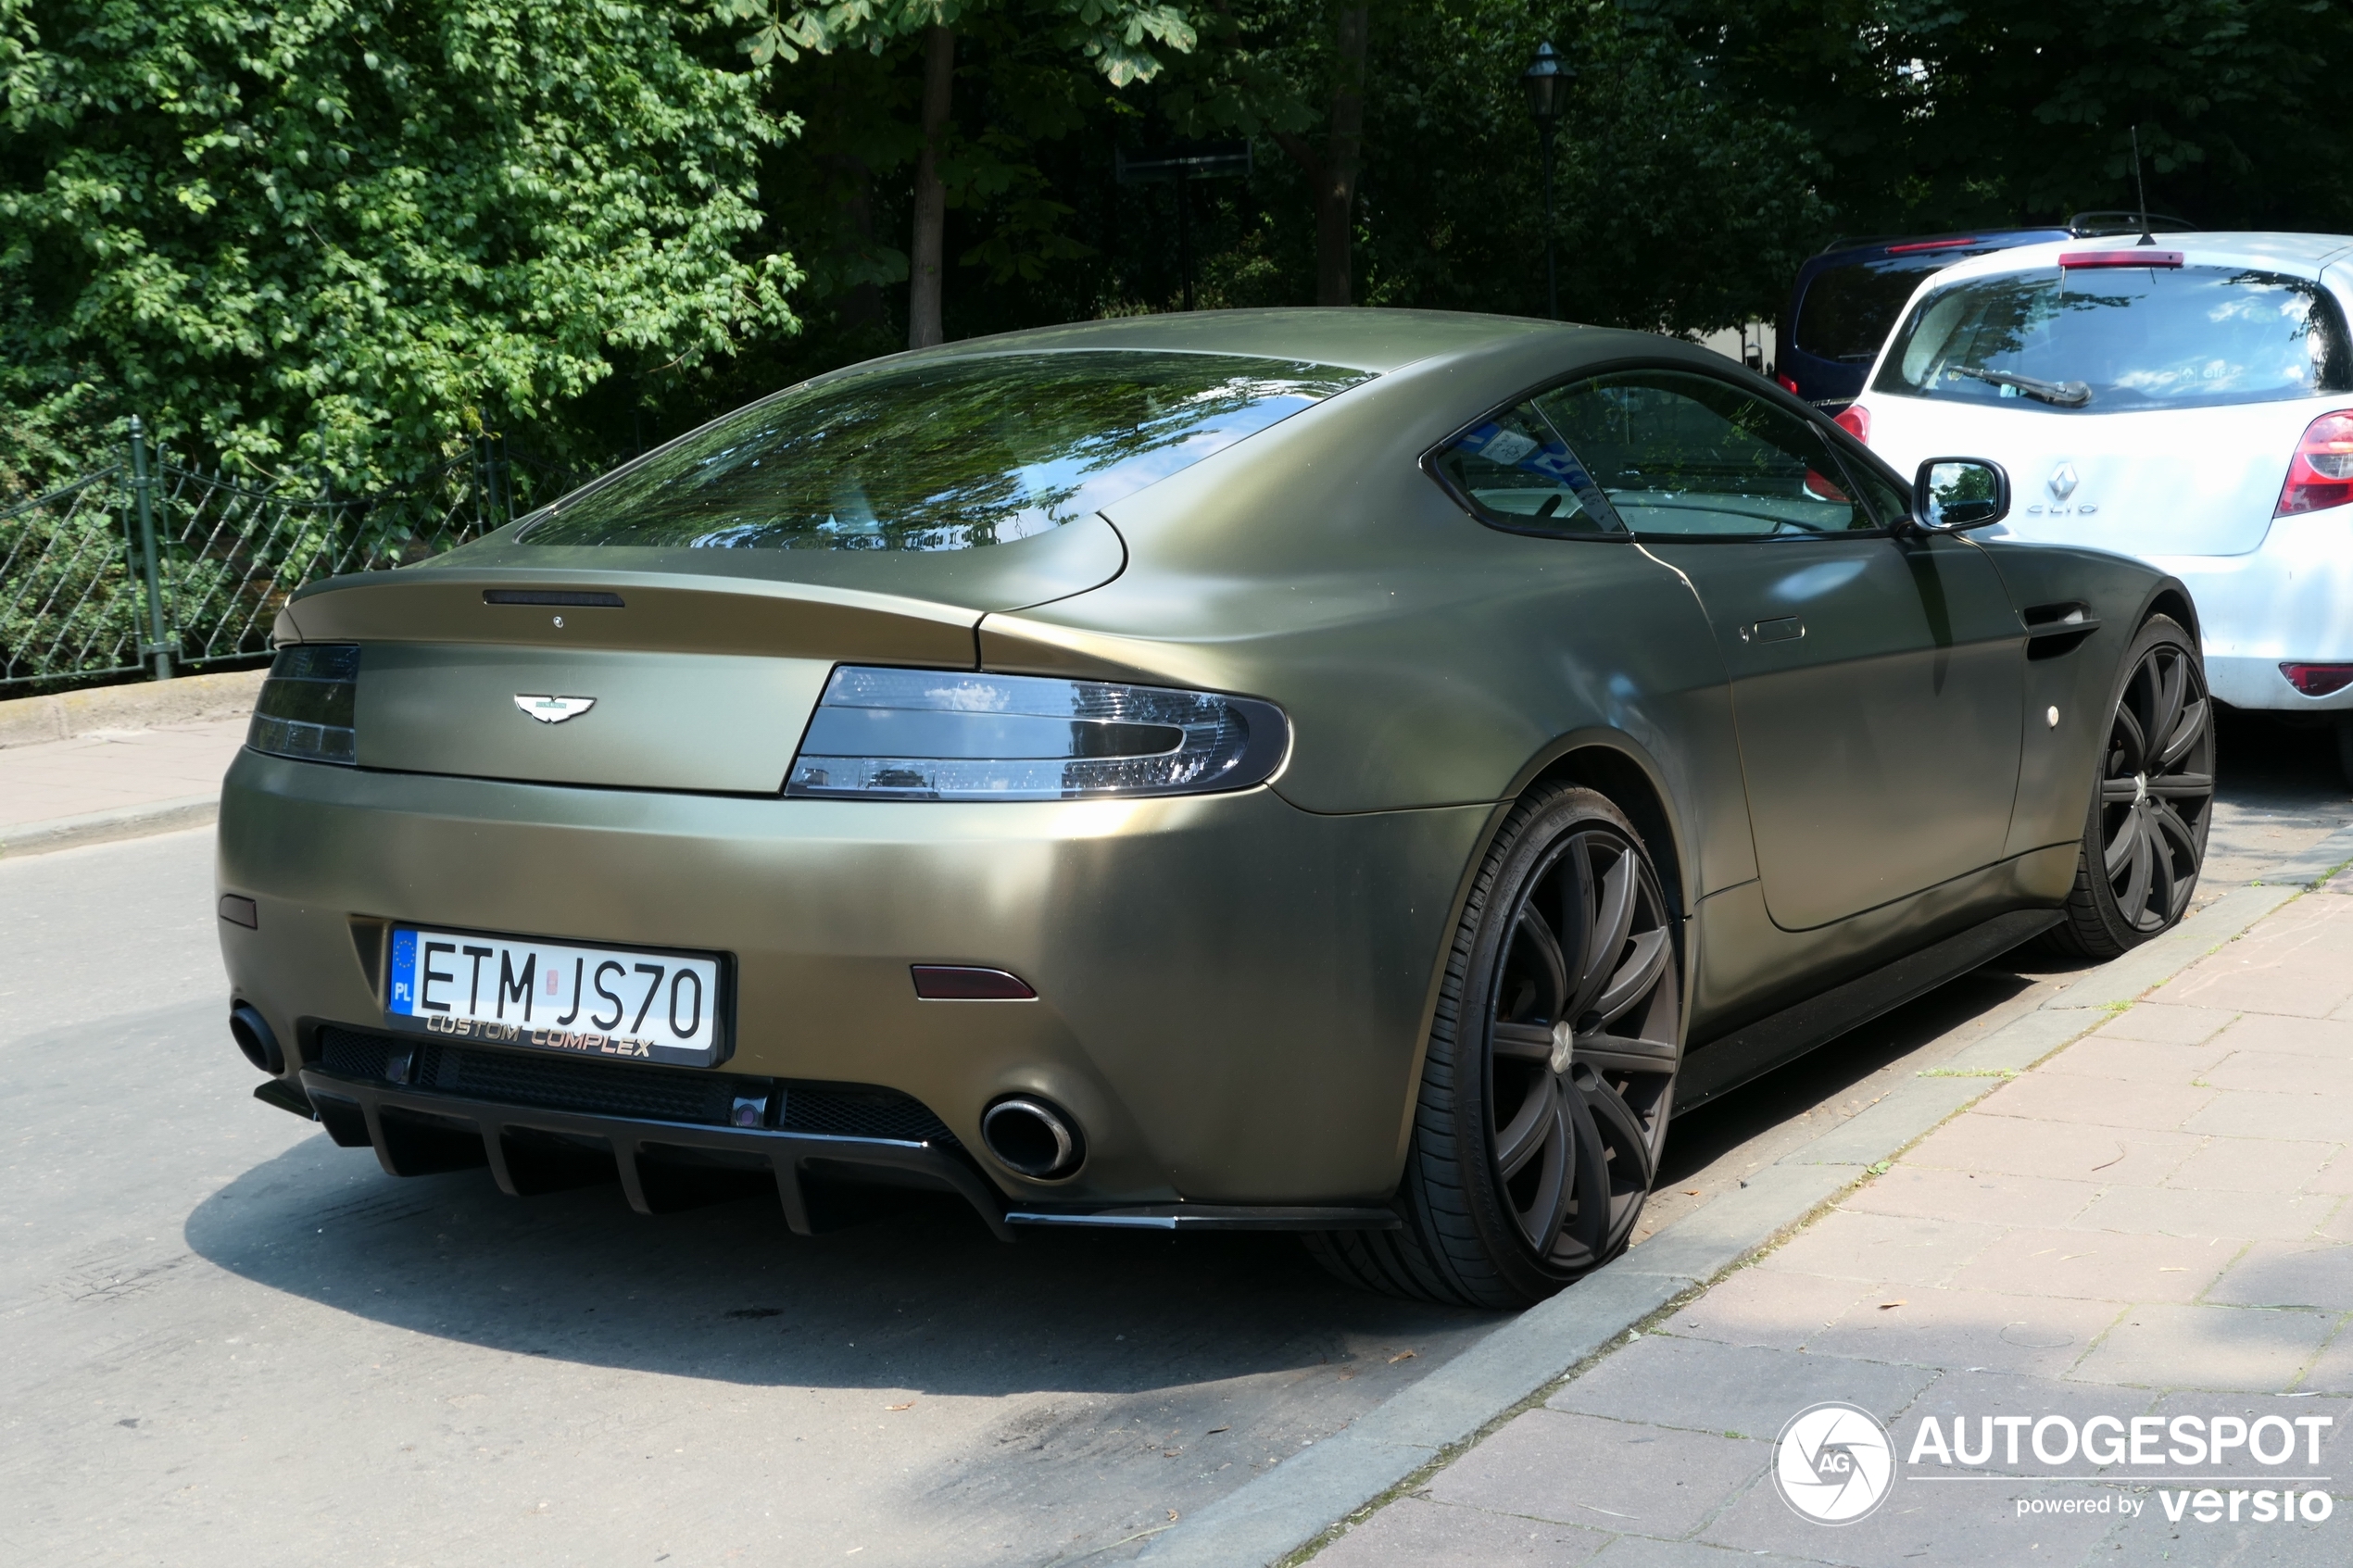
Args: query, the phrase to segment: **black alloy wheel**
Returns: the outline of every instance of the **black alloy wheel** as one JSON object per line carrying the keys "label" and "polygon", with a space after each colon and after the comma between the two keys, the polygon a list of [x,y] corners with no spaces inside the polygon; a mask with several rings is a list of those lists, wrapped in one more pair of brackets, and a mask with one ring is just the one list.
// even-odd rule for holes
{"label": "black alloy wheel", "polygon": [[2143,626],[2125,662],[2126,672],[2112,707],[2076,881],[2061,926],[2053,935],[2060,945],[2087,959],[2108,959],[2171,928],[2187,911],[2206,850],[2214,789],[2215,738],[2212,709],[2196,642],[2176,621],[2158,615]]}
{"label": "black alloy wheel", "polygon": [[1516,806],[1490,850],[1457,933],[1429,1044],[1401,1199],[1404,1229],[1314,1237],[1312,1248],[1340,1277],[1373,1289],[1484,1307],[1516,1308],[1550,1295],[1624,1249],[1652,1186],[1667,1129],[1680,1047],[1681,983],[1677,922],[1639,834],[1608,800],[1589,789],[1559,787]]}

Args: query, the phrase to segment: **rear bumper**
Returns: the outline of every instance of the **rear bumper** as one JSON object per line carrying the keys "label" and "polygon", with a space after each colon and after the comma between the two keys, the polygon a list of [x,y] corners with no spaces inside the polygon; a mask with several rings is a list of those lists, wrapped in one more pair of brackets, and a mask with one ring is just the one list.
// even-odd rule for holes
{"label": "rear bumper", "polygon": [[[1195,1205],[1345,1207],[1380,1203],[1394,1189],[1444,940],[1465,871],[1495,808],[1481,806],[1336,817],[1302,813],[1266,790],[1185,799],[1060,804],[812,801],[575,788],[330,767],[245,754],[230,769],[220,822],[220,889],[255,900],[256,927],[219,926],[234,996],[260,1009],[294,1057],[286,1077],[324,1073],[324,1030],[378,1028],[384,1012],[375,954],[387,921],[732,955],[736,977],[733,1052],[711,1075],[807,1085],[868,1085],[910,1097],[936,1116],[947,1141],[868,1160],[975,1186],[997,1212],[1062,1214]],[[1035,1183],[999,1167],[981,1151],[980,1110],[1013,1091],[1045,1096],[1075,1114],[1087,1135],[1087,1164],[1064,1181]],[[621,1166],[667,1162],[674,1148],[733,1148],[776,1173],[834,1159],[790,1128],[703,1127],[684,1141],[623,1117],[595,1117]],[[1037,988],[1036,1002],[918,1000],[908,972],[917,962],[1009,969]],[[483,1098],[461,1113],[442,1095],[441,1112],[470,1122],[480,1161],[517,1126],[589,1137],[592,1128]],[[366,1093],[410,1116],[427,1085],[385,1083]]]}
{"label": "rear bumper", "polygon": [[2177,577],[2189,588],[2197,608],[2210,691],[2233,707],[2292,712],[2353,712],[2353,687],[2322,697],[2308,697],[2290,685],[2279,668],[2284,661],[2353,662],[2353,506],[2273,520],[2260,547],[2241,556],[2153,556],[2150,563]]}

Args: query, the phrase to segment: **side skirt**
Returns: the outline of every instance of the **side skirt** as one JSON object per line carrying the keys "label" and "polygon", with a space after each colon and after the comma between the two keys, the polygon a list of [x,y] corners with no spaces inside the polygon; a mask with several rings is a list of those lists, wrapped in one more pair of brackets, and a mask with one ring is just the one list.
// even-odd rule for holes
{"label": "side skirt", "polygon": [[1677,1091],[1676,1115],[1683,1114],[1926,993],[2059,923],[2059,910],[2012,910],[1929,946],[1884,966],[1715,1039],[1688,1048]]}

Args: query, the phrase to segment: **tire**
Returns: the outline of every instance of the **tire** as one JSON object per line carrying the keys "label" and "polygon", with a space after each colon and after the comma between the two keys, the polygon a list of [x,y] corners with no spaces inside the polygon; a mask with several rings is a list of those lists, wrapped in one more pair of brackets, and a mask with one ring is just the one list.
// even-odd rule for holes
{"label": "tire", "polygon": [[1311,1236],[1309,1248],[1338,1277],[1366,1289],[1453,1304],[1510,1310],[1547,1298],[1623,1250],[1646,1201],[1666,1133],[1681,1043],[1680,932],[1648,852],[1629,821],[1604,797],[1585,788],[1554,787],[1516,805],[1483,860],[1453,943],[1428,1049],[1399,1201],[1402,1229]]}
{"label": "tire", "polygon": [[2171,618],[2157,615],[2143,626],[2129,650],[2110,704],[2108,726],[2073,886],[2050,942],[2062,952],[2096,961],[2112,958],[2170,929],[2187,910],[2206,850],[2214,789],[2215,724],[2196,642]]}
{"label": "tire", "polygon": [[2343,780],[2348,786],[2353,786],[2353,718],[2341,718],[2334,724],[2334,736],[2338,763]]}

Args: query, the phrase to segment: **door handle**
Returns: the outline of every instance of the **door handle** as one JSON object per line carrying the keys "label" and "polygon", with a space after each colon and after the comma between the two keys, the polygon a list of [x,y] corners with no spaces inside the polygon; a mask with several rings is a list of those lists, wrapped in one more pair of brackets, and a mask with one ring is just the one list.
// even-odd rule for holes
{"label": "door handle", "polygon": [[1800,639],[1805,635],[1805,626],[1800,617],[1784,617],[1759,621],[1741,629],[1740,635],[1743,641],[1766,643]]}

